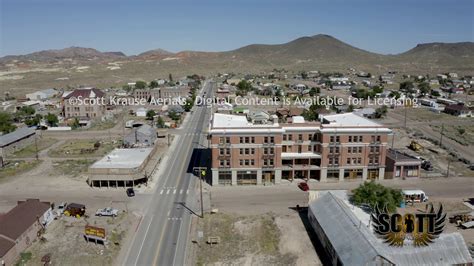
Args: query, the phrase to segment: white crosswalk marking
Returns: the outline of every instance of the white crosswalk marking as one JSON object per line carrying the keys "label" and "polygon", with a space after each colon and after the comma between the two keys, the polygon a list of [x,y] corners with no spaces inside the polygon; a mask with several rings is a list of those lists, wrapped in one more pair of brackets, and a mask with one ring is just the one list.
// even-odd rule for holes
{"label": "white crosswalk marking", "polygon": [[176,194],[176,191],[178,190],[174,189],[173,194]]}
{"label": "white crosswalk marking", "polygon": [[186,194],[189,194],[189,190],[188,191],[187,189]]}
{"label": "white crosswalk marking", "polygon": [[167,194],[169,194],[170,190],[169,188],[166,193]]}
{"label": "white crosswalk marking", "polygon": [[183,193],[183,189],[181,189],[179,194],[182,194]]}
{"label": "white crosswalk marking", "polygon": [[164,190],[163,189],[160,191],[160,195],[163,194]]}

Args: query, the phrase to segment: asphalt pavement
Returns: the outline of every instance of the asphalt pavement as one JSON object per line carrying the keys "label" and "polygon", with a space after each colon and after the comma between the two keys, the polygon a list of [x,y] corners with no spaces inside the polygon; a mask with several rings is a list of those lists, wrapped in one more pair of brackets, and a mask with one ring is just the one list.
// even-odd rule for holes
{"label": "asphalt pavement", "polygon": [[[196,188],[199,180],[192,174],[192,168],[199,165],[202,159],[197,151],[207,147],[205,129],[207,127],[211,109],[204,106],[194,106],[187,120],[182,126],[178,144],[174,150],[170,150],[168,163],[162,171],[157,173],[157,184],[149,202],[145,202],[146,210],[127,253],[127,259],[121,264],[126,265],[184,265],[186,256],[186,249],[192,216],[200,213],[199,192]],[[215,85],[214,81],[206,81],[201,91],[201,95],[205,92],[207,96],[211,96]]]}

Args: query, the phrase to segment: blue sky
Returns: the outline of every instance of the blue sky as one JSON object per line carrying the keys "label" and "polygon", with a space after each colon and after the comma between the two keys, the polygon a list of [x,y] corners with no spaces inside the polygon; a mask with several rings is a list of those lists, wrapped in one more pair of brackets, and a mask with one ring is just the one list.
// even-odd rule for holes
{"label": "blue sky", "polygon": [[474,0],[402,0],[398,1],[378,0],[328,1],[304,0],[177,0],[173,1],[115,0],[0,0],[0,56],[12,54],[22,54],[47,49],[57,49],[72,46],[92,47],[102,51],[122,51],[129,55],[157,48],[161,48],[175,52],[185,50],[216,51],[230,50],[253,43],[266,43],[270,44],[283,43],[302,36],[310,36],[321,33],[328,34],[359,48],[383,54],[404,52],[419,43],[434,42],[457,42],[474,40]]}

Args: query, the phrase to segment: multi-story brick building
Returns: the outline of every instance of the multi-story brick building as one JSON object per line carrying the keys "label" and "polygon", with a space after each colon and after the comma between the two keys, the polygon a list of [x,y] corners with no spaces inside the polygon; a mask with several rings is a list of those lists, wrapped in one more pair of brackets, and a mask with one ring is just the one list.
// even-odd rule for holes
{"label": "multi-story brick building", "polygon": [[65,119],[74,117],[81,118],[85,118],[90,119],[99,118],[103,116],[106,110],[106,102],[105,93],[99,89],[93,88],[82,88],[80,89],[76,89],[67,95],[63,97],[63,111]]}
{"label": "multi-story brick building", "polygon": [[181,98],[185,98],[190,96],[190,87],[183,85],[180,86],[166,87],[155,88],[153,89],[146,88],[148,89],[138,89],[134,90],[133,94],[134,98],[150,100],[153,98],[156,100],[157,99],[166,99]]}
{"label": "multi-story brick building", "polygon": [[212,184],[249,184],[280,183],[282,179],[291,180],[296,178],[317,180],[321,182],[336,181],[342,181],[346,179],[384,179],[385,161],[389,129],[367,119],[351,113],[324,116],[320,122],[305,122],[302,117],[294,117],[290,123],[279,124],[276,116],[271,117],[272,123],[255,125],[247,121],[246,117],[215,113],[212,119],[209,132],[211,141],[212,155]]}

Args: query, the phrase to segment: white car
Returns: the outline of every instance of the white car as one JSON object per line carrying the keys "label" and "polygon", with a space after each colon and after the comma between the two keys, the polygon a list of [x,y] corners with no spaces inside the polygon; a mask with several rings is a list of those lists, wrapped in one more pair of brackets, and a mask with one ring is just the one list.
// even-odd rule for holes
{"label": "white car", "polygon": [[109,207],[105,207],[107,208],[99,209],[96,212],[96,216],[110,216],[115,217],[117,216],[119,211],[116,209]]}
{"label": "white car", "polygon": [[57,216],[61,216],[64,212],[67,206],[67,202],[62,202],[58,205],[56,213]]}

